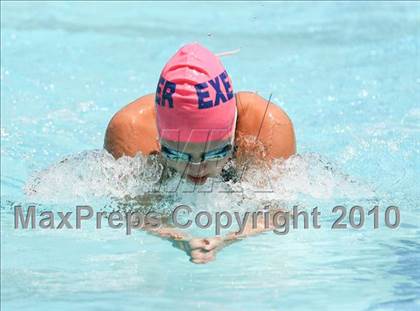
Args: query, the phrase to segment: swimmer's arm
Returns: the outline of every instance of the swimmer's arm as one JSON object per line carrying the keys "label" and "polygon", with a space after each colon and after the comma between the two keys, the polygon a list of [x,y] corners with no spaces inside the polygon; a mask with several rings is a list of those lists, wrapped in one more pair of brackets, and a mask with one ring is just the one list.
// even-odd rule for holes
{"label": "swimmer's arm", "polygon": [[[144,223],[139,224],[134,221],[132,228],[138,229],[172,243],[172,246],[185,252],[190,257],[190,261],[194,263],[206,263],[215,259],[216,246],[219,246],[214,243],[217,240],[208,241],[210,239],[196,238],[178,229],[169,221],[169,217],[165,215],[156,215],[156,213],[151,217],[155,218],[154,220],[144,221]],[[158,201],[162,200],[162,196],[158,194],[154,195],[150,194],[136,197],[131,204],[126,203],[119,205],[120,209],[124,209],[133,210],[133,204],[138,212],[143,215],[147,215],[151,206],[155,206]],[[217,241],[222,241],[222,239],[218,236]]]}
{"label": "swimmer's arm", "polygon": [[236,242],[238,242],[248,237],[254,236],[263,233],[271,231],[276,230],[274,218],[277,212],[284,212],[284,210],[279,208],[271,208],[269,211],[269,220],[268,224],[266,224],[263,217],[258,217],[256,224],[253,224],[253,220],[249,218],[247,222],[246,222],[242,231],[232,232],[223,237],[223,247],[228,246]]}
{"label": "swimmer's arm", "polygon": [[[185,252],[190,257],[190,261],[194,263],[206,263],[216,258],[212,256],[216,251],[215,246],[216,246],[214,242],[209,243],[207,239],[193,237],[187,233],[178,229],[169,221],[169,217],[165,215],[158,215],[157,220],[146,222],[140,226],[136,226],[136,228],[142,230],[147,233],[155,236],[172,243],[172,246]],[[150,210],[150,207],[154,206],[163,199],[163,196],[151,193],[146,195],[138,196],[133,200],[132,204],[124,203],[122,207],[123,209],[128,208],[129,210],[133,210],[133,204],[138,211],[144,215]],[[220,236],[216,241],[221,241]],[[209,249],[210,246],[213,249]]]}
{"label": "swimmer's arm", "polygon": [[[233,232],[223,237],[218,236],[205,238],[197,237],[193,237],[170,224],[167,216],[161,216],[159,220],[159,225],[154,225],[150,223],[144,224],[140,229],[150,234],[172,243],[172,246],[185,252],[190,258],[191,263],[203,264],[215,260],[217,253],[223,248],[248,237],[257,235],[275,229],[274,225],[273,217],[276,212],[280,210],[279,208],[271,208],[268,226],[266,226],[263,217],[259,217],[255,225],[254,226],[250,217],[245,224],[242,231],[238,232]],[[136,199],[141,201],[141,196]]]}
{"label": "swimmer's arm", "polygon": [[242,232],[233,232],[223,237],[214,237],[202,238],[192,237],[167,223],[166,222],[164,227],[154,228],[147,227],[143,228],[146,232],[171,242],[174,247],[183,251],[190,257],[190,261],[197,264],[204,264],[216,259],[216,254],[222,249],[236,242],[238,242],[250,236],[252,236],[275,229],[271,220],[269,226],[265,226],[264,221],[259,220],[254,228],[251,222],[247,222]]}
{"label": "swimmer's arm", "polygon": [[174,246],[186,252],[190,256],[193,263],[202,264],[215,260],[217,253],[222,249],[236,242],[238,242],[250,236],[254,236],[265,232],[275,230],[274,221],[274,215],[279,211],[284,211],[278,208],[272,208],[270,211],[270,216],[268,226],[266,226],[263,219],[257,219],[256,225],[253,226],[252,221],[248,221],[241,232],[233,232],[223,237],[215,236],[217,237],[201,238],[182,239],[178,241],[174,241]]}
{"label": "swimmer's arm", "polygon": [[167,226],[159,228],[154,229],[150,228],[145,228],[145,231],[151,234],[168,241],[172,243],[172,246],[186,253],[189,257],[191,262],[198,264],[202,264],[207,263],[215,259],[216,252],[219,250],[219,245],[218,241],[222,241],[222,238],[212,238],[208,239],[204,238],[195,238],[175,228],[168,223]]}
{"label": "swimmer's arm", "polygon": [[167,240],[173,243],[173,247],[174,246],[179,249],[184,250],[183,248],[179,246],[176,242],[178,241],[183,242],[191,240],[191,236],[177,229],[163,220],[162,222],[162,226],[156,227],[145,225],[142,229],[146,232],[150,234],[158,237],[162,239]]}
{"label": "swimmer's arm", "polygon": [[[164,196],[158,193],[151,192],[128,199],[129,200],[118,204],[119,210],[126,211],[131,211],[132,214],[130,223],[132,229],[137,229],[145,231],[145,232],[163,239],[171,241],[176,240],[186,240],[190,238],[187,234],[175,228],[169,221],[169,217],[166,215],[158,213],[153,210],[153,207],[158,205],[164,198]],[[142,219],[136,218],[136,213],[142,217]]]}

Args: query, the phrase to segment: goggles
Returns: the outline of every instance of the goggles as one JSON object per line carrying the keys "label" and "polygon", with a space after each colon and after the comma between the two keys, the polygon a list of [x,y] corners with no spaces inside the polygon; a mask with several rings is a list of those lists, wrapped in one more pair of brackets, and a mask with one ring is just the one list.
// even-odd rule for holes
{"label": "goggles", "polygon": [[[217,149],[202,153],[201,158],[199,163],[207,161],[216,161],[224,158],[231,154],[233,150],[233,146],[231,142],[222,147]],[[165,146],[162,146],[161,151],[162,154],[166,159],[174,161],[187,162],[192,163],[192,154],[182,152],[174,149],[169,148]]]}

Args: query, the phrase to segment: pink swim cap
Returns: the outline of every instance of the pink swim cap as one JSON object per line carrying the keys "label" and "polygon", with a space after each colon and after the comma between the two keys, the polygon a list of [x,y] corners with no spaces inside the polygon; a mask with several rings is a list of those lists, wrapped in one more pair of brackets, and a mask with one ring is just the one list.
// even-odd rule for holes
{"label": "pink swim cap", "polygon": [[163,69],[157,86],[155,104],[157,115],[157,126],[160,138],[173,141],[188,142],[203,142],[219,140],[223,140],[233,135],[236,115],[236,103],[231,80],[218,57],[198,43],[192,43],[181,47],[168,62]]}

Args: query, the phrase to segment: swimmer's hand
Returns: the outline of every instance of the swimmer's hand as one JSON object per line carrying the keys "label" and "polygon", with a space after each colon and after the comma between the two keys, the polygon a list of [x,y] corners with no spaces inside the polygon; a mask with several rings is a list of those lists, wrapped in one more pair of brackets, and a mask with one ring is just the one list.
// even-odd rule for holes
{"label": "swimmer's hand", "polygon": [[145,228],[148,233],[155,235],[159,237],[170,241],[174,247],[179,249],[183,251],[190,257],[190,261],[194,263],[201,264],[207,263],[214,260],[217,251],[221,248],[223,244],[223,240],[221,237],[201,238],[193,238],[185,233],[180,231],[175,228],[167,226],[168,227],[156,228]]}
{"label": "swimmer's hand", "polygon": [[270,212],[270,216],[268,227],[262,218],[258,219],[256,225],[253,226],[251,222],[248,221],[241,232],[232,232],[224,236],[218,236],[203,238],[192,237],[185,233],[173,227],[167,226],[159,228],[145,228],[148,232],[167,240],[171,241],[173,246],[185,252],[190,257],[190,261],[197,264],[203,264],[208,263],[216,259],[216,254],[225,247],[248,237],[275,230],[273,218],[274,212],[281,210],[279,209],[272,209]]}
{"label": "swimmer's hand", "polygon": [[182,239],[173,241],[174,247],[178,248],[186,252],[190,257],[190,261],[197,264],[203,264],[208,263],[216,259],[216,255],[221,249],[234,243],[242,240],[248,236],[254,235],[268,230],[260,227],[255,230],[248,230],[240,235],[238,232],[232,232],[225,236],[217,236],[204,238],[200,238]]}
{"label": "swimmer's hand", "polygon": [[186,252],[187,255],[190,256],[190,261],[197,264],[204,264],[212,261],[216,259],[216,253],[225,246],[225,242],[223,237],[211,237],[207,238],[193,238],[186,240],[173,240],[173,246]]}
{"label": "swimmer's hand", "polygon": [[220,237],[199,238],[195,238],[171,226],[167,225],[168,226],[155,228],[147,226],[143,226],[143,229],[150,234],[154,235],[171,242],[173,246],[185,252],[190,257],[190,261],[197,264],[203,264],[215,260],[217,251],[218,251],[225,246],[224,242],[224,238]]}

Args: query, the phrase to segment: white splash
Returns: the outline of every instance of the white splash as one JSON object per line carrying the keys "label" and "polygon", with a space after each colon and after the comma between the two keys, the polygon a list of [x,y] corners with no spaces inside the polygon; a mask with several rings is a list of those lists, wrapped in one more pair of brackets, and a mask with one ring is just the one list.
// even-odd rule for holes
{"label": "white splash", "polygon": [[277,160],[269,169],[251,166],[242,171],[238,170],[238,182],[223,182],[221,178],[209,178],[206,184],[198,186],[188,183],[177,173],[171,174],[167,181],[161,182],[161,177],[164,172],[164,167],[155,156],[147,158],[139,154],[132,158],[124,156],[116,161],[107,151],[94,150],[70,156],[46,169],[36,173],[28,180],[24,190],[29,200],[42,203],[47,202],[66,202],[76,199],[112,198],[117,201],[127,201],[153,193],[164,199],[156,202],[156,207],[165,208],[169,205],[186,204],[204,210],[256,209],[267,202],[289,206],[307,200],[352,200],[372,198],[375,193],[369,187],[351,178],[319,155],[315,154],[296,155],[286,160]]}

